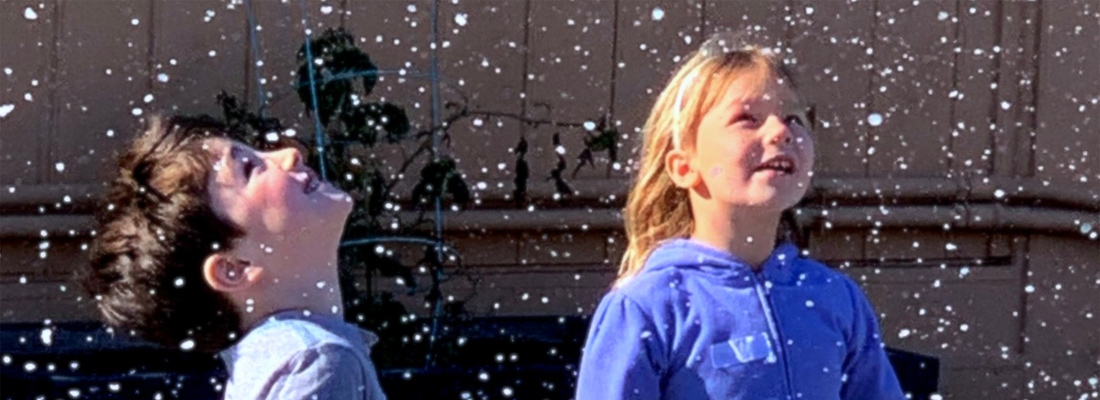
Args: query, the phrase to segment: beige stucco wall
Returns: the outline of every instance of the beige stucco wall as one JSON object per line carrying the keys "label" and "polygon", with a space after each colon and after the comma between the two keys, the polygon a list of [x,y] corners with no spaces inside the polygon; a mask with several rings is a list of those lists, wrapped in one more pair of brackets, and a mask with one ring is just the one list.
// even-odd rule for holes
{"label": "beige stucco wall", "polygon": [[[549,137],[559,131],[571,158],[580,150],[583,133],[503,119],[461,120],[451,131],[453,153],[471,183],[486,182],[479,206],[446,216],[446,234],[483,279],[469,305],[480,314],[586,314],[606,289],[623,243],[618,212],[628,182],[629,158],[647,109],[678,59],[712,31],[750,28],[767,41],[787,44],[804,93],[816,105],[818,165],[814,191],[801,214],[813,255],[841,268],[862,283],[880,313],[888,345],[942,357],[944,394],[950,398],[1073,398],[1099,390],[1087,381],[1100,375],[1100,243],[1091,233],[1100,228],[1100,6],[1093,0],[1020,2],[956,1],[554,1],[550,0],[372,1],[307,1],[311,28],[346,26],[384,70],[406,69],[408,77],[386,76],[374,94],[404,105],[418,124],[431,124],[430,82],[411,76],[431,69],[431,10],[438,5],[438,59],[445,102],[468,97],[472,108],[566,121],[592,120],[608,113],[624,133],[619,170],[603,159],[571,181],[580,195],[561,204],[550,200],[553,189],[543,178],[556,161]],[[294,122],[299,133],[310,134],[312,126],[291,88],[294,52],[303,38],[299,2],[255,1],[262,67],[251,53],[245,3],[221,1],[5,0],[0,5],[0,106],[15,106],[0,123],[0,322],[81,320],[92,317],[70,275],[83,260],[93,202],[109,172],[109,159],[152,111],[218,112],[213,96],[223,89],[255,102],[257,69],[266,81],[269,114]],[[502,209],[511,190],[510,149],[522,134],[531,141],[532,190],[537,211]],[[458,279],[446,289],[460,299],[471,289]],[[885,116],[879,127],[866,123],[871,112]]]}

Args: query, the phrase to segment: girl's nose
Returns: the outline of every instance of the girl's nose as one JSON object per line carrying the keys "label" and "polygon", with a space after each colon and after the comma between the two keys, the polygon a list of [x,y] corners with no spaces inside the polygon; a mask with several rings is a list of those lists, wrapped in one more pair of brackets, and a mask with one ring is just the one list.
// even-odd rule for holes
{"label": "girl's nose", "polygon": [[789,126],[787,124],[783,119],[776,115],[770,115],[766,121],[766,130],[767,140],[769,143],[780,144],[790,144],[793,140],[792,133]]}

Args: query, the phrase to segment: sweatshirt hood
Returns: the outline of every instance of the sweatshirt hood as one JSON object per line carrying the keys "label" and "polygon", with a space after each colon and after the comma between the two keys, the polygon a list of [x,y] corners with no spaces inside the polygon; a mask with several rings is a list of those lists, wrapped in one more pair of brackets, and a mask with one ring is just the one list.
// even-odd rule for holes
{"label": "sweatshirt hood", "polygon": [[[724,280],[743,280],[746,275],[754,274],[752,267],[743,260],[728,252],[691,239],[673,239],[664,242],[653,251],[647,260],[640,274],[646,274],[665,271],[672,269],[684,271],[693,270]],[[780,243],[763,264],[759,273],[763,279],[777,283],[789,281],[791,277],[791,267],[800,254],[797,247],[789,243]]]}

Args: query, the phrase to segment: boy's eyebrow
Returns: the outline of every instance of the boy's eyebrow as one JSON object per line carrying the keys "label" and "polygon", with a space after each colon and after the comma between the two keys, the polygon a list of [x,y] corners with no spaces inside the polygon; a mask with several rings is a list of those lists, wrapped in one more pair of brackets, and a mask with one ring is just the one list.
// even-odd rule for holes
{"label": "boy's eyebrow", "polygon": [[229,151],[223,152],[217,162],[221,164],[224,167],[216,169],[216,174],[219,176],[223,176],[228,172],[224,172],[224,170],[229,170],[228,174],[231,178],[236,176],[233,170],[235,168],[239,153],[239,149],[236,145],[229,144]]}

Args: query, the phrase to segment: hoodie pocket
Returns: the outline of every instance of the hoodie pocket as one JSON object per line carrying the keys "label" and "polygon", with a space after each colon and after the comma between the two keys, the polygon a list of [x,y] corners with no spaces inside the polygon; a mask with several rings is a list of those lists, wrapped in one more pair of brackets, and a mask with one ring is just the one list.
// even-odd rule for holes
{"label": "hoodie pocket", "polygon": [[726,341],[714,344],[710,348],[710,357],[715,368],[722,369],[762,360],[769,363],[774,363],[777,359],[773,346],[766,331],[740,337],[733,337]]}

